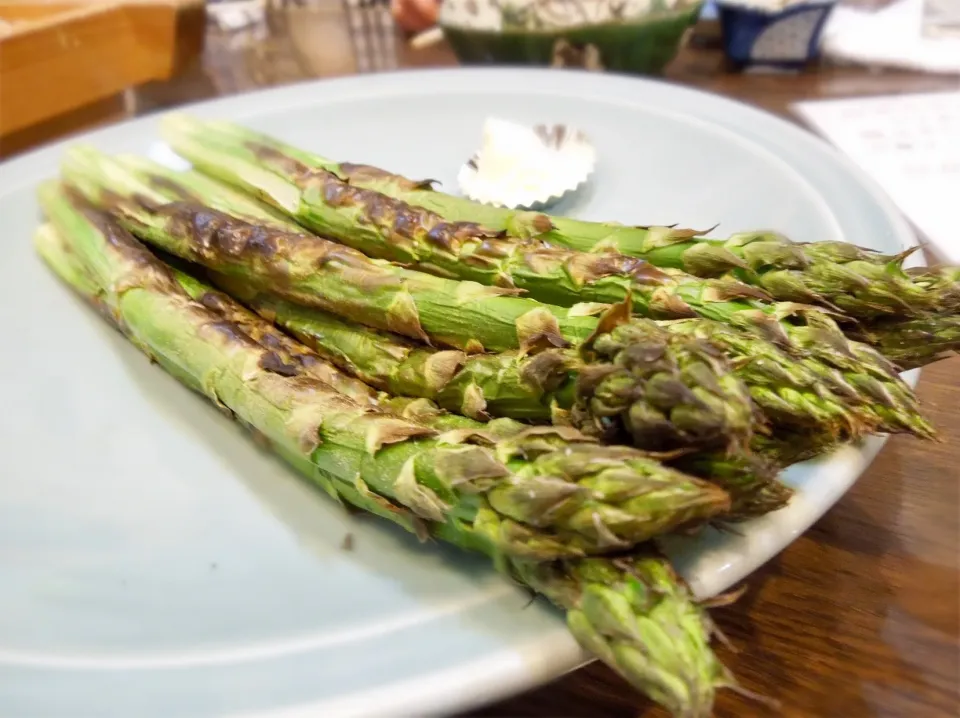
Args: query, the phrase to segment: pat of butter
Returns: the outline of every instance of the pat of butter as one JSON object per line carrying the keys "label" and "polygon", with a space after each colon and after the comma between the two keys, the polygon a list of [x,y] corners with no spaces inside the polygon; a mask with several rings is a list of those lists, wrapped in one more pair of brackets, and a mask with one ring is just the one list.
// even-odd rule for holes
{"label": "pat of butter", "polygon": [[553,203],[585,182],[594,169],[596,158],[595,151],[583,134],[563,126],[533,128],[496,118],[490,118],[485,123],[482,135],[482,145],[472,160],[463,167],[458,178],[463,192],[475,201],[515,208],[532,208],[545,206]]}

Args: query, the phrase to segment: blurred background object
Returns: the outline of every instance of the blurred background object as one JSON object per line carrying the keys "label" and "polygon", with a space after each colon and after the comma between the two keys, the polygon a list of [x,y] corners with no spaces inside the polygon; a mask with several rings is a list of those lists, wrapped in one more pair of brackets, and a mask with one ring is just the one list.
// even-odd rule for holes
{"label": "blurred background object", "polygon": [[265,0],[209,0],[207,15],[211,22],[221,30],[229,32],[260,25],[265,21],[267,6]]}
{"label": "blurred background object", "polygon": [[[6,156],[84,127],[202,99],[301,80],[407,68],[449,66],[464,62],[548,65],[554,67],[655,74],[670,80],[729,94],[783,113],[794,100],[825,96],[929,91],[957,85],[952,75],[960,73],[959,0],[840,0],[825,23],[809,10],[833,5],[827,0],[575,0],[291,0],[0,0],[0,155]],[[720,13],[758,12],[763,18],[745,33],[736,23],[720,22]],[[798,75],[789,88],[778,79],[784,70]],[[773,19],[793,11],[800,19],[781,25]],[[745,67],[752,72],[741,81],[734,71]],[[769,78],[754,72],[774,68]],[[822,43],[814,31],[822,27]]]}
{"label": "blurred background object", "polygon": [[[763,22],[745,35],[719,20],[720,11],[751,10],[730,0],[511,0],[249,0],[83,0],[74,2],[0,0],[0,154],[7,155],[90,125],[213,97],[308,79],[408,68],[449,66],[464,62],[549,65],[554,67],[656,74],[665,79],[725,93],[783,113],[794,100],[824,96],[934,90],[957,85],[951,74],[958,72],[955,0],[839,0],[823,27],[821,43],[809,29],[818,24],[814,15],[782,26],[769,21],[782,13],[809,11],[811,0],[738,0],[762,8]],[[779,79],[785,70],[798,76],[788,87]],[[745,67],[751,71],[742,79],[733,71]],[[913,72],[884,71],[886,67],[909,69]]]}
{"label": "blurred background object", "polygon": [[801,69],[819,56],[821,34],[836,4],[836,0],[717,0],[724,42],[724,50],[733,68],[740,69],[752,66],[774,67],[785,69]]}
{"label": "blurred background object", "polygon": [[409,32],[422,32],[436,25],[439,18],[440,0],[391,0],[390,5],[391,13],[402,30]]}
{"label": "blurred background object", "polygon": [[[359,72],[380,71],[398,68],[396,27],[391,9],[398,5],[395,1],[390,9],[382,0],[346,0],[344,4],[347,23],[349,27]],[[409,0],[399,5],[414,15],[423,24],[435,22],[437,13],[430,14],[430,7],[435,8],[435,0]]]}
{"label": "blurred background object", "polygon": [[204,35],[203,0],[74,0],[66,3],[47,0],[4,0],[0,2],[0,157],[55,137],[129,114],[124,92],[146,81],[171,79],[201,53]]}
{"label": "blurred background object", "polygon": [[461,61],[470,64],[527,64],[639,73],[660,73],[676,54],[687,31],[697,20],[702,7],[701,0],[445,0],[440,9],[439,22],[445,37]]}
{"label": "blurred background object", "polygon": [[955,0],[926,0],[923,4],[923,30],[925,35],[931,37],[960,37],[960,3]]}
{"label": "blurred background object", "polygon": [[919,93],[865,98],[843,98],[802,103],[797,109],[808,123],[857,162],[888,194],[928,241],[927,251],[942,261],[960,265],[960,240],[955,229],[952,198],[960,196],[960,86],[956,92]]}
{"label": "blurred background object", "polygon": [[881,9],[870,11],[853,6],[838,8],[825,33],[824,50],[828,57],[838,62],[911,69],[950,74],[960,73],[960,0],[896,0]]}

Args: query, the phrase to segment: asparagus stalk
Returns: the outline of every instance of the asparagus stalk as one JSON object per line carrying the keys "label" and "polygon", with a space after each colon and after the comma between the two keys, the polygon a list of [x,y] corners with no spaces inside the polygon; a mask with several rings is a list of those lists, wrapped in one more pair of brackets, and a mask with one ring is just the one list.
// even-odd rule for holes
{"label": "asparagus stalk", "polygon": [[714,693],[718,687],[735,687],[734,680],[709,648],[709,638],[714,629],[704,611],[689,600],[686,589],[677,579],[669,563],[655,556],[609,560],[583,559],[556,564],[526,563],[516,571],[520,580],[567,611],[567,625],[581,646],[639,687],[651,698],[682,718],[707,718],[713,714]]}
{"label": "asparagus stalk", "polygon": [[[176,114],[164,119],[162,130],[166,139],[181,153],[205,171],[249,187],[257,187],[261,197],[284,208],[292,207],[297,200],[288,183],[293,178],[319,192],[327,176],[339,177],[354,187],[372,190],[438,214],[448,222],[478,223],[490,231],[537,237],[551,245],[587,252],[607,250],[646,260],[655,266],[678,269],[703,277],[714,277],[733,271],[740,280],[753,284],[780,301],[822,304],[859,318],[921,313],[938,310],[947,294],[915,281],[900,265],[909,252],[891,257],[842,242],[795,243],[774,232],[742,232],[723,240],[701,239],[699,231],[666,227],[632,227],[611,223],[589,222],[491,207],[436,191],[430,182],[415,182],[370,166],[334,162],[320,156],[291,147],[272,138],[226,122],[204,121]],[[214,153],[232,154],[237,162],[209,161]],[[336,195],[328,190],[328,198],[337,201]]]}
{"label": "asparagus stalk", "polygon": [[874,345],[891,361],[903,369],[917,368],[954,355],[960,352],[960,316],[945,314],[902,320],[888,320],[864,324],[858,330],[864,339]]}
{"label": "asparagus stalk", "polygon": [[[784,308],[771,309],[772,315],[756,309],[736,311],[734,322],[751,326],[755,331],[781,339],[803,356],[791,358],[762,336],[745,339],[745,334],[718,323],[701,320],[668,329],[671,334],[690,332],[736,356],[752,358],[740,374],[750,387],[752,396],[775,422],[803,426],[825,427],[832,434],[854,437],[870,430],[909,431],[927,437],[933,432],[920,415],[911,391],[896,377],[895,369],[870,347],[848,341],[829,318],[818,312],[810,312],[807,326],[794,326],[775,319]],[[142,179],[136,196],[160,195],[154,201],[191,197],[191,202],[178,202],[178,208],[201,201],[233,216],[249,219],[283,236],[290,223],[275,221],[272,212],[259,212],[248,202],[239,205],[234,192],[219,192],[216,185],[189,174],[146,172],[142,163],[126,161],[121,170],[114,162],[90,152],[75,151],[65,165],[66,177],[90,188],[87,193],[100,202],[112,202],[116,212],[134,215],[138,210],[115,200]],[[304,192],[294,212],[300,219],[323,215],[325,229],[345,235],[368,237],[357,246],[374,244],[374,235],[382,240],[388,235],[376,224],[386,216],[404,217],[405,244],[412,246],[421,213],[400,208],[386,198],[359,220],[356,212],[359,201],[330,207],[309,192]],[[785,384],[798,390],[786,396],[766,388]],[[451,272],[471,262],[463,257],[445,268]],[[433,230],[419,236],[422,244],[430,244]],[[783,366],[791,376],[786,383],[777,375]],[[302,302],[305,298],[281,289],[287,297]],[[217,155],[224,163],[237,162],[233,157]],[[735,306],[734,302],[717,302],[713,306]],[[211,266],[209,257],[196,259]],[[321,308],[337,312],[329,303]],[[337,182],[326,175],[323,182]],[[202,152],[197,148],[193,160]]]}
{"label": "asparagus stalk", "polygon": [[[584,430],[610,440],[625,439],[647,450],[670,450],[684,446],[740,448],[750,442],[756,411],[745,385],[732,374],[720,351],[701,338],[672,333],[647,320],[630,320],[628,307],[616,307],[597,317],[587,315],[598,307],[557,308],[528,299],[497,294],[501,290],[432,276],[371,260],[358,252],[320,238],[247,223],[215,209],[185,201],[170,202],[157,188],[143,183],[119,165],[91,149],[74,148],[63,163],[66,180],[100,208],[109,209],[127,229],[164,250],[237,279],[267,285],[285,297],[371,326],[469,351],[482,347],[546,356],[526,367],[540,371],[524,378],[541,387],[516,387],[514,401],[526,402],[529,411],[565,419]],[[550,361],[556,348],[568,348],[563,365]],[[809,412],[803,407],[796,412],[804,419]]]}
{"label": "asparagus stalk", "polygon": [[479,420],[500,416],[544,422],[551,419],[551,405],[555,390],[568,381],[568,368],[579,362],[576,353],[565,349],[549,349],[532,356],[513,351],[494,354],[468,354],[455,350],[438,350],[389,333],[366,328],[317,309],[289,302],[232,277],[216,274],[215,283],[264,317],[280,325],[319,354],[364,382],[390,394],[431,399],[445,409]]}
{"label": "asparagus stalk", "polygon": [[[542,361],[563,362],[563,352],[557,349],[549,360],[546,353],[527,358],[508,353],[496,355],[468,355],[418,346],[395,335],[362,327],[317,310],[290,303],[223,276],[214,276],[214,282],[262,316],[277,324],[320,355],[347,373],[388,394],[425,398],[452,412],[470,415],[483,402],[484,414],[472,414],[475,418],[485,419],[488,413],[494,416],[529,416],[524,406],[516,407],[515,398],[518,391],[530,394],[536,387],[524,379],[531,373],[543,373],[534,364]],[[775,478],[779,467],[773,461],[742,455],[725,456],[715,451],[704,454],[686,455],[673,459],[673,463],[694,475],[717,483],[731,495],[732,505],[724,520],[741,520],[779,509],[788,503],[793,491]]]}
{"label": "asparagus stalk", "polygon": [[[572,559],[538,563],[514,559],[504,562],[503,569],[566,611],[568,625],[582,646],[626,677],[633,684],[680,716],[709,717],[716,689],[734,682],[708,646],[712,625],[705,611],[695,603],[666,561],[652,554],[641,553],[613,559]],[[149,354],[163,358],[161,363],[194,389],[204,393],[205,378],[183,371],[178,363],[167,359],[165,351],[153,352],[137,326],[125,321],[123,296],[92,279],[74,252],[73,238],[45,224],[36,235],[36,248],[55,273]],[[322,361],[305,362],[310,353],[214,293],[204,299],[202,287],[183,274],[176,276],[180,285],[200,294],[203,311],[177,301],[189,328],[207,310],[206,322],[224,327],[231,325],[239,337],[251,328],[261,339],[250,339],[263,349],[282,352],[295,369],[310,372],[299,376],[314,376]],[[416,518],[399,508],[374,501],[348,484],[342,497],[409,530],[418,530]],[[451,418],[457,428],[470,430],[473,422],[464,418],[444,417],[431,428],[449,432]],[[293,450],[289,456],[299,456],[292,462],[312,480],[318,477],[313,464]],[[154,263],[155,275],[149,280],[150,290],[162,292],[173,288],[172,283],[159,283],[163,270]],[[152,264],[138,251],[128,268],[139,274]],[[136,288],[141,277],[131,277],[124,294],[147,290]],[[149,314],[135,312],[141,321],[150,321]],[[518,424],[507,433],[520,433]],[[360,384],[344,378],[346,384]],[[338,373],[328,365],[329,372]]]}
{"label": "asparagus stalk", "polygon": [[955,267],[948,268],[954,275],[952,284],[927,283],[902,265],[913,249],[892,256],[836,240],[800,244],[774,231],[738,232],[724,239],[706,239],[703,232],[684,228],[656,226],[627,226],[606,222],[592,222],[492,207],[437,191],[431,182],[416,182],[371,166],[345,163],[334,164],[320,158],[328,170],[355,187],[376,191],[440,215],[449,222],[478,222],[490,231],[534,236],[548,244],[588,253],[614,254],[645,260],[658,268],[679,270],[702,278],[733,277],[760,290],[778,301],[819,305],[865,321],[886,316],[914,316],[956,308],[958,286]]}
{"label": "asparagus stalk", "polygon": [[[432,212],[410,207],[375,192],[349,186],[333,174],[315,176],[323,181],[315,207],[300,202],[292,217],[310,229],[359,250],[370,257],[393,261],[431,273],[492,286],[519,288],[540,301],[567,307],[583,302],[618,303],[631,295],[635,310],[649,317],[673,319],[702,315],[726,321],[735,315],[745,325],[756,325],[762,318],[738,313],[754,307],[749,302],[735,302],[735,297],[767,297],[749,285],[729,280],[704,280],[671,270],[661,270],[640,259],[614,254],[589,254],[510,237],[469,222],[451,224]],[[202,202],[203,196],[218,193],[231,203],[230,213],[247,221],[296,232],[303,229],[278,211],[195,172],[174,171],[140,157],[127,155],[116,158],[117,162],[173,199]],[[357,218],[353,224],[341,221],[347,212]],[[779,333],[775,318],[767,332]],[[324,196],[336,193],[335,204]],[[295,167],[290,173],[307,171]]]}

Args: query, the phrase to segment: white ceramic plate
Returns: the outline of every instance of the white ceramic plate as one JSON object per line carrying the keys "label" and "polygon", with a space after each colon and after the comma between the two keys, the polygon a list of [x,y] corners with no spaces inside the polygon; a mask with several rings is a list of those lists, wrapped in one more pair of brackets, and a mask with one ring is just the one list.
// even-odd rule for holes
{"label": "white ceramic plate", "polygon": [[[350,518],[249,442],[232,424],[133,350],[46,271],[31,250],[31,234],[39,219],[33,192],[38,181],[55,174],[63,143],[2,164],[0,183],[3,260],[0,264],[0,400],[0,715],[22,718],[243,716],[419,716],[450,712],[530,687],[578,665],[584,658],[566,632],[560,615],[499,578],[478,558],[416,541],[374,521]],[[564,211],[588,218],[719,227],[718,232],[775,227],[802,241],[839,237],[895,253],[913,240],[905,224],[872,183],[826,145],[791,125],[734,102],[651,81],[553,71],[454,70],[380,75],[292,86],[198,105],[195,113],[237,120],[335,158],[374,163],[417,177],[436,177],[452,188],[459,162],[474,150],[487,112],[524,122],[566,122],[589,132],[601,159],[592,184]],[[845,492],[882,445],[877,440],[787,472],[799,495],[791,507],[744,528],[742,537],[709,535],[674,547],[674,554],[697,592],[704,596],[726,589],[790,543]],[[152,117],[94,132],[82,138],[110,152],[133,151],[164,157]],[[355,549],[340,548],[350,531]]]}

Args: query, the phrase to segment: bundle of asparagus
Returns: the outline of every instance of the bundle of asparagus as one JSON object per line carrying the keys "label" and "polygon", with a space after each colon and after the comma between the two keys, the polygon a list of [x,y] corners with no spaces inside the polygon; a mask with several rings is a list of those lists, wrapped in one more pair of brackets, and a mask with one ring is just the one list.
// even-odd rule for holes
{"label": "bundle of asparagus", "polygon": [[[460,200],[374,168],[334,163],[232,125],[172,116],[163,123],[165,137],[201,171],[175,172],[136,157],[110,158],[88,147],[69,150],[63,164],[63,181],[43,186],[40,199],[50,222],[37,235],[37,248],[49,265],[149,356],[188,386],[213,400],[329,494],[417,533],[489,555],[498,568],[560,606],[580,644],[680,716],[709,716],[715,689],[736,684],[708,648],[712,624],[649,542],[666,533],[766,513],[785,505],[793,491],[775,478],[780,467],[874,432],[934,433],[896,371],[935,360],[960,348],[960,269],[903,270],[901,260],[833,242],[798,246],[778,236],[753,234],[718,242],[682,230],[625,227],[505,211]],[[182,263],[188,273],[167,266],[132,235]]]}
{"label": "bundle of asparagus", "polygon": [[[571,522],[573,504],[592,503],[594,518],[605,512],[596,501],[612,489],[636,508],[647,501],[647,519],[654,533],[691,519],[690,504],[667,509],[666,494],[702,489],[702,509],[722,507],[721,492],[660,468],[632,449],[596,446],[572,431],[534,429],[508,420],[484,424],[376,395],[369,387],[347,377],[261,319],[192,277],[171,271],[106,216],[53,183],[41,187],[41,202],[51,222],[36,233],[36,248],[50,267],[147,355],[188,386],[225,409],[299,471],[336,498],[415,532],[489,554],[500,568],[565,610],[570,630],[584,647],[679,716],[709,717],[716,688],[735,685],[708,645],[713,626],[665,561],[648,548],[611,558],[555,558],[580,555],[581,539],[546,534],[540,526]],[[495,516],[511,494],[523,520]],[[679,519],[664,522],[665,508]]]}
{"label": "bundle of asparagus", "polygon": [[[656,324],[608,311],[599,319],[584,314],[599,311],[594,303],[562,308],[519,297],[485,294],[499,289],[436,277],[379,262],[342,246],[271,223],[270,215],[238,203],[235,195],[194,178],[179,184],[175,176],[154,174],[141,181],[135,171],[88,148],[74,148],[63,164],[64,177],[99,207],[108,208],[128,230],[167,251],[218,271],[267,288],[291,301],[306,304],[370,326],[469,349],[478,343],[491,349],[530,349],[532,344],[522,339],[531,315],[552,322],[553,345],[570,341],[579,351],[544,354],[536,365],[572,367],[577,376],[575,395],[561,390],[543,398],[566,409],[577,425],[612,440],[626,433],[641,448],[665,449],[683,445],[715,445],[726,428],[730,446],[744,446],[757,420],[742,385],[773,425],[798,428],[816,437],[854,438],[872,431],[910,431],[927,437],[933,432],[919,413],[914,398],[890,368],[871,355],[869,364],[852,355],[844,358],[847,372],[813,356],[793,357],[765,338],[715,321],[697,318]],[[682,379],[689,392],[672,380],[669,392],[651,391],[652,383],[639,381],[652,357],[655,368],[667,363],[682,370],[670,372],[670,379]],[[390,307],[401,302],[415,310],[416,324],[393,321]],[[733,373],[725,375],[712,344],[733,361]],[[682,346],[691,346],[692,361],[677,355]],[[611,428],[609,417],[620,411],[623,421]],[[663,411],[680,396],[690,401],[672,405],[669,415]],[[676,344],[677,337],[695,340],[692,345]],[[641,392],[652,401],[634,400]],[[677,428],[679,417],[691,419]]]}
{"label": "bundle of asparagus", "polygon": [[[89,148],[75,148],[64,162],[64,177],[93,203],[112,211],[129,231],[173,254],[243,280],[268,285],[290,299],[378,328],[471,353],[483,350],[514,351],[517,360],[536,352],[536,360],[522,363],[524,381],[512,398],[519,418],[543,418],[562,413],[581,428],[609,438],[627,437],[642,449],[667,450],[683,446],[737,447],[748,443],[753,429],[754,413],[745,386],[730,373],[720,352],[699,338],[667,332],[652,322],[622,322],[618,312],[595,306],[553,307],[491,287],[439,278],[370,259],[341,245],[303,234],[245,222],[195,201],[170,201],[164,193],[141,182],[114,163]],[[483,409],[480,388],[472,388],[465,398],[475,405],[469,412],[477,416]]]}
{"label": "bundle of asparagus", "polygon": [[[834,391],[854,396],[868,408],[859,419],[867,424],[867,430],[928,432],[926,427],[908,417],[916,414],[893,367],[869,346],[847,340],[829,316],[810,307],[769,303],[737,281],[709,282],[651,270],[648,265],[610,254],[594,255],[565,251],[499,235],[473,222],[451,222],[427,210],[417,209],[375,191],[354,187],[329,171],[321,158],[307,165],[308,155],[243,129],[221,123],[203,123],[174,115],[164,121],[164,133],[175,149],[199,167],[260,196],[306,226],[371,255],[399,260],[423,269],[493,285],[517,285],[542,301],[562,296],[568,301],[611,301],[628,294],[647,298],[633,306],[645,307],[648,313],[682,317],[697,313],[747,329],[792,353],[792,366],[802,365]],[[710,337],[730,352],[743,334],[715,333]],[[702,335],[707,324],[696,321],[691,329]],[[784,406],[764,407],[780,411]]]}
{"label": "bundle of asparagus", "polygon": [[[367,384],[395,395],[426,398],[453,412],[463,413],[463,394],[467,386],[481,386],[495,408],[502,389],[522,385],[522,369],[518,372],[515,360],[507,355],[464,355],[439,370],[430,366],[440,352],[414,344],[394,335],[365,328],[318,310],[294,304],[221,275],[214,275],[213,281],[262,316],[268,318],[339,367]],[[732,455],[710,452],[661,457],[667,462],[719,485],[731,496],[732,505],[721,517],[726,521],[744,519],[768,513],[785,505],[792,495],[792,489],[775,479],[779,464],[756,456]],[[764,441],[759,436],[754,443]]]}
{"label": "bundle of asparagus", "polygon": [[[503,233],[517,237],[536,237],[551,245],[587,252],[611,250],[621,255],[643,259],[655,266],[680,269],[701,277],[715,277],[732,271],[739,280],[756,286],[780,301],[818,304],[864,320],[890,316],[914,316],[957,308],[960,269],[950,268],[940,274],[902,269],[902,262],[913,250],[892,257],[844,242],[827,241],[800,245],[775,232],[745,232],[720,240],[701,239],[703,232],[669,227],[631,227],[610,223],[597,223],[496,208],[436,191],[430,182],[415,182],[371,166],[338,163],[229,123],[172,115],[164,120],[163,134],[177,151],[203,170],[256,191],[258,195],[289,211],[302,212],[310,224],[318,220],[308,206],[319,201],[356,207],[357,187],[425,209],[449,223],[476,223],[489,233]],[[434,231],[431,238],[445,244],[462,240],[460,236]],[[355,189],[346,192],[328,180],[342,180]],[[309,195],[300,208],[302,191]],[[408,236],[398,225],[397,235]]]}

